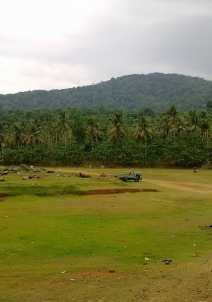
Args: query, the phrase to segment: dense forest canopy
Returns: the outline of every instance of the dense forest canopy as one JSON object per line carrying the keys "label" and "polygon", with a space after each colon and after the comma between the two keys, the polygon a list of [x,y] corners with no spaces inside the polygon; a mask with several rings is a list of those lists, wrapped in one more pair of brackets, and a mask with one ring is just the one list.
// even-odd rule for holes
{"label": "dense forest canopy", "polygon": [[160,113],[148,108],[138,110],[116,109],[108,109],[102,106],[96,110],[75,108],[31,110],[0,110],[0,165],[18,165],[22,164],[31,165],[82,165],[90,163],[95,165],[122,166],[148,166],[164,164],[182,166],[186,167],[212,163],[212,106],[206,110],[190,110],[186,112],[179,111],[176,105],[172,105]]}
{"label": "dense forest canopy", "polygon": [[115,109],[120,108],[128,110],[139,110],[144,108],[148,108],[158,112],[163,112],[174,103],[180,111],[207,109],[207,104],[211,103],[212,99],[212,83],[201,78],[175,74],[152,73],[147,75],[141,74],[128,75],[116,78],[113,78],[108,81],[87,86],[58,90],[47,91],[43,90],[21,92],[14,94],[0,95],[0,103],[2,108],[7,109],[19,109],[24,110],[64,108],[85,108],[95,110],[102,106],[108,109]]}

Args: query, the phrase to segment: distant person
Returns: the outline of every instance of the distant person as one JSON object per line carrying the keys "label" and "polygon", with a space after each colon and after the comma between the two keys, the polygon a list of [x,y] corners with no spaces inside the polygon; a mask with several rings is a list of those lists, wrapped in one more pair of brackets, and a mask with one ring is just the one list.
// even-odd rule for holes
{"label": "distant person", "polygon": [[194,173],[197,173],[197,169],[198,168],[194,167]]}
{"label": "distant person", "polygon": [[130,176],[132,172],[131,169],[129,169],[128,173]]}

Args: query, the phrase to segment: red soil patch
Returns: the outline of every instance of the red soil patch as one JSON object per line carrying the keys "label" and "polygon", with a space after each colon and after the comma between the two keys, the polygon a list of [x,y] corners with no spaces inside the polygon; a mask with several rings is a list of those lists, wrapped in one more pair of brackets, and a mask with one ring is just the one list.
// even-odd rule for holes
{"label": "red soil patch", "polygon": [[[145,192],[160,192],[156,189],[139,189],[127,188],[129,189],[124,188],[122,189],[108,189],[96,190],[78,191],[71,191],[64,194],[81,195],[89,195],[106,194],[110,194],[127,193]],[[40,193],[42,194],[37,194],[35,195],[42,196],[54,196],[57,194],[55,193]],[[61,195],[63,195],[63,193],[58,193]]]}
{"label": "red soil patch", "polygon": [[128,193],[145,192],[158,192],[158,190],[156,189],[135,189],[131,188],[125,189],[127,188],[124,188],[120,189],[111,189],[97,190],[79,191],[74,192],[74,194],[79,195],[87,195],[102,194],[106,194],[123,193]]}
{"label": "red soil patch", "polygon": [[9,194],[5,193],[0,193],[0,198],[9,196]]}

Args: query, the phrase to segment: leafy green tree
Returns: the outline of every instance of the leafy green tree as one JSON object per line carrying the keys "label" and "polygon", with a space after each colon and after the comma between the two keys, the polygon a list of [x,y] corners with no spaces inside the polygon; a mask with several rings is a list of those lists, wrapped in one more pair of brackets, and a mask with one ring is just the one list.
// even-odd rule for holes
{"label": "leafy green tree", "polygon": [[208,100],[207,103],[207,110],[210,111],[212,110],[212,100]]}
{"label": "leafy green tree", "polygon": [[73,165],[79,165],[83,163],[84,159],[83,145],[79,145],[76,141],[72,141],[66,146],[65,150],[66,158],[66,164]]}
{"label": "leafy green tree", "polygon": [[112,144],[106,140],[102,140],[104,141],[99,141],[95,144],[93,149],[89,152],[88,159],[91,161],[100,163],[104,165],[108,165],[112,163],[113,163],[115,155],[114,154],[114,149]]}

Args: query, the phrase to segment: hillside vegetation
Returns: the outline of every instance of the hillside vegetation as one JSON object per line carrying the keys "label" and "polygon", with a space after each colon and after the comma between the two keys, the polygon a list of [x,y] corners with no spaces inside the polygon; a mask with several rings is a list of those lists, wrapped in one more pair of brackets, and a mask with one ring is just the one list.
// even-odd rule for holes
{"label": "hillside vegetation", "polygon": [[130,110],[137,110],[147,108],[160,112],[165,110],[174,103],[180,111],[187,111],[193,109],[201,110],[207,108],[207,103],[212,101],[212,83],[201,78],[175,74],[152,73],[147,75],[141,74],[128,75],[116,78],[113,78],[108,81],[99,83],[94,85],[58,90],[57,89],[49,91],[41,90],[22,92],[14,94],[0,95],[0,103],[4,109],[15,109],[28,110],[48,108],[69,108],[73,107],[78,108],[96,109],[102,106],[108,109],[115,109],[119,108]]}

